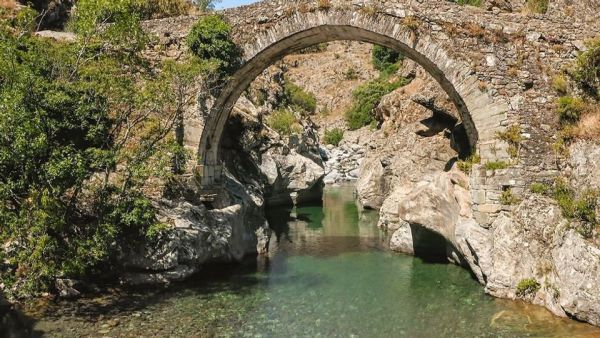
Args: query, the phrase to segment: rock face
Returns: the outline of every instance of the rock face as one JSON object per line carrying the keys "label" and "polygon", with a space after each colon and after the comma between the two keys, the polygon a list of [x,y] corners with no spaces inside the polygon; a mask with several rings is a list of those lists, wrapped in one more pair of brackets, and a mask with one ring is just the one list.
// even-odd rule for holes
{"label": "rock face", "polygon": [[356,188],[359,202],[363,207],[371,209],[379,209],[383,203],[385,195],[387,192],[387,186],[385,178],[385,170],[380,160],[376,158],[369,158],[362,163],[359,173],[359,178],[356,184]]}
{"label": "rock face", "polygon": [[71,10],[75,4],[75,0],[34,0],[32,1],[20,1],[24,3],[31,3],[35,9],[41,13],[41,26],[51,28],[63,28],[69,18]]}
{"label": "rock face", "polygon": [[[563,216],[555,201],[540,195],[531,195],[511,211],[503,211],[488,229],[479,226],[472,217],[470,195],[465,188],[466,177],[458,172],[440,173],[431,180],[419,182],[411,192],[398,191],[391,195],[388,204],[397,206],[397,214],[387,210],[388,229],[392,231],[389,247],[395,251],[448,260],[469,268],[491,295],[504,298],[523,298],[546,307],[557,315],[573,317],[596,325],[600,325],[600,250],[596,244],[584,238],[574,230],[569,229],[569,223]],[[518,285],[525,280],[535,280],[539,288],[527,294],[519,294]]]}
{"label": "rock face", "polygon": [[239,100],[228,122],[226,137],[223,142],[223,155],[231,170],[244,184],[254,185],[264,197],[267,205],[295,205],[321,199],[325,167],[316,131],[316,126],[309,117],[303,117],[296,113],[297,121],[295,131],[288,135],[281,134],[266,125],[270,115],[279,104],[283,93],[284,81],[280,69],[274,68],[267,71],[253,86],[254,90],[263,92],[266,98],[260,107],[244,97]]}
{"label": "rock face", "polygon": [[[323,164],[318,155],[312,152],[307,145],[307,140],[304,134],[299,136],[295,135],[291,136],[287,145],[270,147],[261,155],[259,168],[266,179],[265,197],[268,205],[280,205],[291,204],[295,205],[315,200],[319,200],[322,192],[322,180],[325,174]],[[316,140],[312,140],[311,145],[316,144]]]}
{"label": "rock face", "polygon": [[268,227],[263,215],[260,197],[249,195],[233,177],[229,176],[227,189],[230,206],[218,209],[209,209],[201,203],[191,203],[185,199],[171,200],[163,199],[159,205],[160,221],[173,226],[158,238],[128,252],[123,258],[123,266],[131,272],[124,275],[123,279],[126,284],[158,284],[182,280],[197,272],[203,264],[211,262],[230,262],[241,261],[245,256],[263,252],[269,236]]}

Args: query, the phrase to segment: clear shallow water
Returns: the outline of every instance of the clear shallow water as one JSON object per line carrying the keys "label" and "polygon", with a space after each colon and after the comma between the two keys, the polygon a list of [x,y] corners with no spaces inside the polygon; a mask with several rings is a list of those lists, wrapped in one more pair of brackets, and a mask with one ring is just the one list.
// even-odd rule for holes
{"label": "clear shallow water", "polygon": [[150,290],[131,292],[117,291],[99,298],[50,305],[36,325],[37,333],[60,337],[83,336],[134,337],[218,337],[225,336],[248,337],[600,337],[600,330],[585,324],[555,317],[544,309],[522,303],[495,299],[484,294],[480,285],[470,277],[468,272],[454,265],[429,264],[412,257],[389,253],[383,250],[384,238],[376,228],[377,214],[372,212],[360,215],[354,203],[352,189],[344,187],[326,191],[323,206],[305,207],[293,211],[280,209],[271,211],[270,218],[275,229],[270,248],[270,257],[240,266],[208,268],[196,279],[168,290]]}

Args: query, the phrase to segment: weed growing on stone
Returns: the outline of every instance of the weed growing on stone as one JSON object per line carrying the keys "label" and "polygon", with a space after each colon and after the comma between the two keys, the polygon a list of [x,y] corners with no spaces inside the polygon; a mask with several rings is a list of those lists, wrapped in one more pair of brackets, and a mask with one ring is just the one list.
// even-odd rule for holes
{"label": "weed growing on stone", "polygon": [[468,5],[472,6],[479,7],[482,5],[482,0],[456,0],[456,3],[462,5]]}
{"label": "weed growing on stone", "polygon": [[326,144],[330,144],[336,146],[340,145],[339,144],[342,140],[344,135],[344,131],[339,128],[335,128],[330,130],[326,130],[324,134],[324,143]]}
{"label": "weed growing on stone", "polygon": [[491,162],[487,162],[484,166],[486,170],[498,170],[505,169],[509,167],[509,164],[503,161],[492,161]]}
{"label": "weed growing on stone", "polygon": [[508,143],[509,147],[508,152],[511,157],[516,158],[518,157],[518,154],[522,140],[521,130],[520,126],[516,125],[511,125],[506,131],[497,133],[497,137],[502,140]]}
{"label": "weed growing on stone", "polygon": [[549,5],[549,0],[527,0],[526,5],[526,10],[533,13],[543,14],[547,12]]}
{"label": "weed growing on stone", "polygon": [[600,191],[593,189],[585,190],[578,195],[563,177],[557,177],[552,187],[542,183],[533,183],[530,188],[532,192],[546,195],[556,201],[561,209],[563,216],[571,220],[577,221],[577,229],[584,237],[590,237],[593,231],[599,222],[596,211],[600,196]]}
{"label": "weed growing on stone", "polygon": [[508,190],[503,191],[500,197],[500,202],[504,205],[514,205],[519,203],[520,199],[516,196],[513,194],[512,190],[508,189]]}
{"label": "weed growing on stone", "polygon": [[531,278],[527,279],[523,279],[518,283],[516,293],[518,297],[525,297],[529,295],[535,294],[540,288],[541,286],[535,279]]}
{"label": "weed growing on stone", "polygon": [[478,154],[474,154],[470,156],[465,160],[458,161],[457,165],[460,170],[468,174],[470,174],[472,170],[474,164],[478,164],[481,162],[481,158]]}
{"label": "weed growing on stone", "polygon": [[568,80],[564,75],[560,74],[557,74],[559,75],[555,75],[552,79],[552,85],[551,83],[553,90],[554,90],[561,95],[565,96],[568,92]]}
{"label": "weed growing on stone", "polygon": [[546,194],[550,191],[551,187],[546,184],[542,183],[536,183],[538,182],[531,184],[530,189],[531,192],[533,193],[542,194]]}

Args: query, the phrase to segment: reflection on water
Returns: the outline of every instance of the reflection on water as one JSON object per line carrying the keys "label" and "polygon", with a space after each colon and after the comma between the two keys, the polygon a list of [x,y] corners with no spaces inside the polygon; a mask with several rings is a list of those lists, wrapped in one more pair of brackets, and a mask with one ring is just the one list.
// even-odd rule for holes
{"label": "reflection on water", "polygon": [[269,258],[242,265],[206,269],[197,279],[165,291],[120,292],[98,298],[60,304],[48,310],[35,329],[51,336],[89,336],[136,337],[140,336],[201,337],[224,336],[247,337],[479,337],[600,337],[600,331],[591,326],[555,317],[544,309],[523,303],[494,299],[484,294],[481,287],[462,269],[453,265],[429,264],[412,257],[392,254],[383,250],[384,238],[376,228],[377,214],[372,212],[359,214],[354,202],[352,188],[345,187],[326,190],[322,206],[270,210],[269,216],[274,232],[271,242]]}

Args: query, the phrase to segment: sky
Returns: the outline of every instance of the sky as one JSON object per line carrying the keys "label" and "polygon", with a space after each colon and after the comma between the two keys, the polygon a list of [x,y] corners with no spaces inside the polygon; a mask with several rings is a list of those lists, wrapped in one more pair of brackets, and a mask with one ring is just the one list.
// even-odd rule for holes
{"label": "sky", "polygon": [[242,5],[250,4],[251,3],[259,1],[257,0],[222,0],[221,2],[216,4],[216,8],[219,9],[235,7]]}

